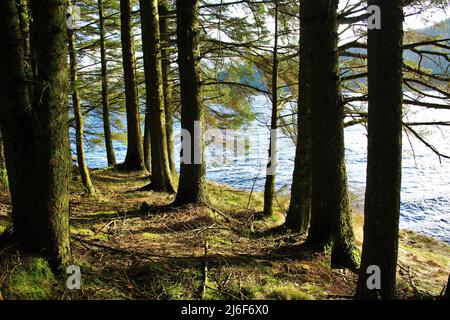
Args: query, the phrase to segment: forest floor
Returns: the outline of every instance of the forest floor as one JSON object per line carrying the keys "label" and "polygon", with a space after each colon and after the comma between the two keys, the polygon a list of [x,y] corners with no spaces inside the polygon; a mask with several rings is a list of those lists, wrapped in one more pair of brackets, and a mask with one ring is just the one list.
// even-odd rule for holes
{"label": "forest floor", "polygon": [[[148,174],[122,172],[114,169],[92,170],[93,181],[100,194],[95,197],[84,197],[80,180],[75,174],[71,186],[71,227],[73,256],[82,273],[82,290],[67,290],[65,278],[53,276],[44,260],[11,252],[0,252],[0,299],[48,299],[351,299],[356,287],[357,274],[349,270],[332,270],[329,266],[329,255],[325,253],[310,253],[302,244],[305,238],[291,233],[277,234],[269,231],[283,223],[288,197],[278,195],[276,212],[273,217],[264,217],[260,214],[263,203],[262,194],[240,191],[208,181],[209,206],[173,209],[168,206],[173,200],[173,195],[138,191],[149,182]],[[450,262],[450,246],[436,240],[413,232],[402,230],[400,240],[398,279],[398,296],[403,299],[436,297],[440,295],[447,281]],[[10,224],[10,201],[8,193],[0,192],[0,233]],[[361,249],[363,218],[361,213],[353,216],[357,246]],[[207,281],[205,281],[205,261],[207,265]]]}

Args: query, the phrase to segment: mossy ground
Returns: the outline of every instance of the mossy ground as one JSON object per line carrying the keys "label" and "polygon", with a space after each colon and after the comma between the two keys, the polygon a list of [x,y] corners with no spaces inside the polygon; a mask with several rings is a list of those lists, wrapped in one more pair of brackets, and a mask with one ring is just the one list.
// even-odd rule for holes
{"label": "mossy ground", "polygon": [[[82,289],[71,291],[65,288],[65,277],[54,277],[45,261],[39,258],[20,256],[13,252],[0,254],[0,298],[13,299],[298,299],[349,299],[354,293],[357,275],[350,271],[329,269],[329,255],[308,252],[302,245],[304,238],[295,234],[275,234],[268,231],[282,223],[289,198],[282,196],[277,197],[275,216],[265,218],[261,213],[263,198],[261,193],[251,194],[214,183],[208,183],[208,193],[211,205],[203,207],[189,207],[174,209],[167,206],[173,201],[174,195],[137,191],[149,182],[146,173],[128,173],[110,169],[92,171],[93,182],[100,194],[96,197],[84,197],[79,177],[75,176],[71,188],[71,219],[72,245],[75,263],[82,268]],[[446,283],[450,260],[450,247],[433,239],[407,231],[401,231],[398,281],[400,298],[425,298],[439,295]],[[0,232],[10,223],[10,201],[7,193],[0,193]],[[361,248],[363,218],[356,214],[354,223],[357,245]],[[208,266],[208,280],[204,291],[205,243],[208,244],[207,262]]]}

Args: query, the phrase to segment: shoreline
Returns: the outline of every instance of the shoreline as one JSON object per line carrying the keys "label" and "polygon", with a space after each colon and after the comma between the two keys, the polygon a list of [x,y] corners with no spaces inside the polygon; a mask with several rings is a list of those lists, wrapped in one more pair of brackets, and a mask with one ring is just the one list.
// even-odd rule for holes
{"label": "shoreline", "polygon": [[[185,207],[174,211],[167,207],[173,200],[173,195],[150,192],[137,192],[138,188],[148,183],[148,173],[125,173],[112,169],[92,170],[93,183],[100,192],[97,198],[84,197],[79,176],[74,174],[70,189],[71,217],[71,229],[74,259],[83,272],[83,292],[67,292],[61,283],[49,273],[42,259],[16,256],[15,252],[0,261],[4,277],[0,277],[0,290],[5,299],[140,299],[202,299],[196,288],[201,286],[205,242],[209,243],[208,258],[212,267],[209,271],[210,284],[213,288],[207,292],[206,299],[230,299],[230,294],[250,300],[281,299],[323,300],[334,299],[349,299],[354,293],[357,275],[349,270],[330,269],[328,253],[310,253],[301,247],[305,237],[291,233],[272,234],[272,230],[283,223],[283,212],[289,203],[287,197],[278,197],[274,217],[264,217],[260,214],[263,201],[262,194],[255,192],[250,199],[249,193],[208,181],[207,188],[212,207]],[[450,261],[450,245],[414,232],[402,230],[399,238],[398,289],[400,299],[411,299],[437,297],[446,283]],[[356,245],[361,249],[363,216],[356,214],[353,218]],[[0,228],[4,228],[8,219],[5,215],[7,197],[3,193],[0,197]],[[235,274],[226,281],[226,288],[216,287],[215,283],[223,283],[231,274]],[[13,279],[2,284],[2,279]]]}

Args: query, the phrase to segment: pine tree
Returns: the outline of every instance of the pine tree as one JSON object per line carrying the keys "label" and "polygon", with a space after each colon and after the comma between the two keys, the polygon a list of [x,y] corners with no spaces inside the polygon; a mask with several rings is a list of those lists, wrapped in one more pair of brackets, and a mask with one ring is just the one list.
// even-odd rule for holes
{"label": "pine tree", "polygon": [[169,164],[173,177],[177,174],[175,161],[174,148],[173,125],[173,116],[172,93],[171,62],[171,47],[169,22],[170,8],[168,0],[159,0],[159,17],[161,50],[161,63],[163,83],[164,104],[165,110],[166,131],[167,149]]}
{"label": "pine tree", "polygon": [[150,118],[151,161],[151,171],[152,175],[151,180],[150,189],[156,191],[174,192],[175,190],[173,185],[167,149],[167,144],[164,101],[163,96],[163,84],[161,60],[159,22],[158,5],[158,0],[141,0],[140,4],[144,65],[146,85],[146,94],[147,100],[146,104],[147,110],[147,114]]}
{"label": "pine tree", "polygon": [[0,55],[0,72],[2,79],[2,96],[1,115],[11,195],[14,237],[21,247],[29,252],[43,254],[49,258],[54,268],[58,268],[67,264],[71,259],[69,227],[69,213],[68,186],[71,172],[68,124],[67,100],[68,86],[66,12],[66,3],[56,0],[43,1],[30,0],[33,24],[30,40],[33,59],[36,63],[33,81],[33,96],[30,98],[27,86],[22,38],[19,26],[15,0],[7,0],[0,3],[0,38],[5,46]]}
{"label": "pine tree", "polygon": [[[202,104],[201,97],[199,62],[199,45],[200,33],[198,0],[177,0],[177,39],[179,72],[180,78],[181,102],[181,128],[190,134],[190,147],[184,140],[183,153],[188,152],[190,156],[189,163],[182,162],[180,166],[180,177],[177,195],[174,204],[179,205],[201,203],[206,202],[205,185],[204,137],[203,136],[204,108]],[[182,158],[188,158],[185,153]]]}
{"label": "pine tree", "polygon": [[70,74],[71,88],[72,104],[75,120],[75,128],[77,157],[77,161],[81,178],[85,192],[89,195],[95,195],[96,192],[92,183],[91,179],[85,158],[83,116],[81,108],[81,105],[78,88],[78,68],[75,41],[75,33],[74,29],[68,29],[68,42],[70,65]]}
{"label": "pine tree", "polygon": [[271,85],[272,91],[272,106],[271,123],[270,128],[271,130],[269,148],[269,160],[267,166],[267,171],[264,192],[264,206],[263,211],[266,216],[271,216],[273,213],[273,202],[275,194],[275,187],[276,173],[278,158],[278,136],[277,132],[278,128],[279,105],[278,100],[278,64],[279,66],[278,56],[278,1],[275,1],[275,22],[274,24],[275,30],[272,63],[272,81]]}
{"label": "pine tree", "polygon": [[301,9],[305,2],[300,0],[300,20],[304,22],[300,26],[300,61],[298,87],[298,118],[297,123],[298,129],[295,161],[289,209],[286,218],[285,226],[290,229],[297,231],[303,234],[307,232],[309,227],[311,211],[311,194],[312,186],[311,163],[311,143],[310,120],[310,107],[311,109],[308,87],[310,73],[309,66],[309,59],[312,54],[311,49],[303,40],[308,34],[307,23],[305,15],[306,11]]}
{"label": "pine tree", "polygon": [[[403,52],[402,48],[403,36],[403,5],[401,0],[384,1],[376,0],[369,0],[368,5],[377,5],[381,10],[381,29],[371,29],[368,33],[368,87],[369,93],[367,181],[365,203],[364,239],[361,266],[358,284],[357,297],[361,299],[395,299],[396,270],[397,265],[400,209],[401,168],[402,154],[402,78]],[[381,290],[370,290],[366,284],[368,276],[367,269],[371,264],[379,267],[381,271]]]}
{"label": "pine tree", "polygon": [[98,0],[99,27],[100,43],[101,74],[102,92],[102,108],[103,124],[105,140],[105,144],[107,157],[108,166],[112,166],[116,165],[115,153],[113,145],[113,139],[111,130],[111,126],[109,104],[109,93],[108,82],[107,65],[105,33],[106,33],[104,15],[103,0]]}
{"label": "pine tree", "polygon": [[308,1],[304,0],[304,19],[301,23],[306,23],[307,34],[304,39],[305,45],[310,47],[313,53],[309,58],[308,78],[309,82],[309,95],[311,103],[311,139],[312,151],[311,155],[312,167],[312,196],[311,223],[307,240],[310,245],[318,250],[324,250],[331,247],[331,266],[356,268],[357,263],[355,253],[354,240],[348,194],[345,163],[343,121],[344,115],[343,105],[339,85],[338,52],[338,29],[337,2],[332,0],[324,0]]}
{"label": "pine tree", "polygon": [[132,30],[133,22],[132,15],[131,0],[120,0],[121,30],[122,53],[124,76],[126,101],[127,129],[128,144],[126,157],[122,167],[127,170],[145,170],[143,148],[143,144],[141,135],[139,106],[138,101],[138,95],[136,79],[136,68],[135,53],[133,29]]}

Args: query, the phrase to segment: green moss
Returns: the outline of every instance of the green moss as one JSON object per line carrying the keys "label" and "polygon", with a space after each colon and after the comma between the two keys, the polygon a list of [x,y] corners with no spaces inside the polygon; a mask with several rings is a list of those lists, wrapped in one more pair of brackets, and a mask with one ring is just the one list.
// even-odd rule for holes
{"label": "green moss", "polygon": [[71,234],[85,238],[90,240],[94,240],[109,241],[109,236],[101,233],[97,233],[97,235],[93,230],[89,229],[82,228],[70,227]]}
{"label": "green moss", "polygon": [[141,234],[142,236],[143,237],[149,239],[154,239],[159,237],[160,235],[158,234],[145,232]]}
{"label": "green moss", "polygon": [[273,299],[280,300],[314,300],[313,296],[306,292],[301,290],[302,289],[291,284],[288,284],[288,285],[277,287],[273,289],[270,293],[268,297]]}
{"label": "green moss", "polygon": [[50,299],[55,286],[57,283],[53,274],[46,260],[42,258],[28,258],[22,260],[18,266],[14,270],[7,284],[7,292],[11,293],[10,299],[35,300]]}
{"label": "green moss", "polygon": [[9,182],[6,169],[0,169],[0,188],[2,188],[6,190],[9,188]]}
{"label": "green moss", "polygon": [[278,300],[314,300],[314,294],[318,294],[321,292],[319,288],[309,283],[306,283],[301,286],[285,282],[275,278],[269,277],[264,277],[261,283],[248,283],[243,288],[243,292],[248,299],[263,300],[271,299]]}
{"label": "green moss", "polygon": [[232,242],[223,238],[219,236],[213,236],[209,238],[209,242],[212,244],[217,244],[228,245],[232,245]]}

